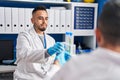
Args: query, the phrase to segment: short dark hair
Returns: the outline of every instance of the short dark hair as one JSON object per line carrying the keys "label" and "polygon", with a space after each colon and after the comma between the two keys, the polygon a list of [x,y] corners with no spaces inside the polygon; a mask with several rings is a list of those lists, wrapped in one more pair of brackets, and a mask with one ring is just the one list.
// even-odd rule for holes
{"label": "short dark hair", "polygon": [[100,29],[100,31],[101,31],[104,38],[106,42],[111,44],[114,45],[120,45],[120,1],[118,0],[108,0],[110,1],[106,2],[103,8],[101,15],[99,16],[98,23],[98,29]]}
{"label": "short dark hair", "polygon": [[46,7],[44,6],[37,6],[39,7],[35,7],[32,12],[33,15],[36,11],[40,10],[43,10],[47,12]]}

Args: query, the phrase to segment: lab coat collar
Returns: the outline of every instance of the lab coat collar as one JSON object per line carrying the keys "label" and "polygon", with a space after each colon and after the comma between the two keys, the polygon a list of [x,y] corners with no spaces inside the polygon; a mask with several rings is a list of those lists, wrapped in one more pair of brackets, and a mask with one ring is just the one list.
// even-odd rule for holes
{"label": "lab coat collar", "polygon": [[[32,37],[37,43],[37,44],[42,45],[43,45],[42,42],[41,42],[39,37],[34,28],[33,26],[29,31],[29,32]],[[46,33],[43,34],[46,36]],[[46,44],[47,46],[47,42],[46,40]],[[44,49],[44,46],[43,47]]]}
{"label": "lab coat collar", "polygon": [[[33,38],[34,36],[34,38],[38,37],[38,35],[35,30],[33,26],[29,31]],[[45,31],[44,34],[45,35],[46,35]]]}

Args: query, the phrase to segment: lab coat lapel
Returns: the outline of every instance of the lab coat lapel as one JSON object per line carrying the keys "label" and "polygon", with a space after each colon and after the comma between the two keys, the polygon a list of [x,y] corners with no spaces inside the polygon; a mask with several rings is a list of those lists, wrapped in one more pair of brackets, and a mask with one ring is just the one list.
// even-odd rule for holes
{"label": "lab coat lapel", "polygon": [[33,40],[34,40],[36,44],[35,44],[37,48],[42,48],[43,50],[44,47],[41,41],[40,40],[40,39],[34,28],[35,27],[31,28],[30,33],[33,38]]}

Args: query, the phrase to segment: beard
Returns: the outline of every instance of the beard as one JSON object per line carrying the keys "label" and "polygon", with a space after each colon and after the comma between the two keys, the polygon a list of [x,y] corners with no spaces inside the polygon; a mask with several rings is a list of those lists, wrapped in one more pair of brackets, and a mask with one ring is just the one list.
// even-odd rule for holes
{"label": "beard", "polygon": [[44,27],[40,28],[42,27],[37,28],[41,31],[45,31],[46,29],[46,27]]}
{"label": "beard", "polygon": [[48,25],[39,25],[41,26],[33,25],[36,26],[35,28],[40,31],[45,31],[47,27],[46,26]]}

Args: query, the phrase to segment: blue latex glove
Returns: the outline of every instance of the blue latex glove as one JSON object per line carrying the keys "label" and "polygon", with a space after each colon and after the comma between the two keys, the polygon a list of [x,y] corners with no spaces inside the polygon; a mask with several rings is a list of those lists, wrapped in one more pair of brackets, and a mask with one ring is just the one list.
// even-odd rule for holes
{"label": "blue latex glove", "polygon": [[60,54],[61,53],[64,51],[65,51],[64,46],[65,45],[59,42],[55,43],[56,44],[52,47],[48,48],[48,50],[47,51],[50,56],[51,56],[56,53]]}
{"label": "blue latex glove", "polygon": [[61,52],[63,53],[57,54],[56,55],[56,56],[55,60],[58,60],[61,66],[65,64],[71,57],[70,53],[66,51]]}

